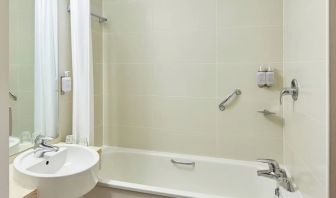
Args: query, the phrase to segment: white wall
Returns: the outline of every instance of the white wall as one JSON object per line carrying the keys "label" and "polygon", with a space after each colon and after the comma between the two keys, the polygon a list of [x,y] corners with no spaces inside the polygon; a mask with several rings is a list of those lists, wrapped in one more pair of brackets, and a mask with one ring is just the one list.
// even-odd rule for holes
{"label": "white wall", "polygon": [[328,112],[328,89],[329,85],[328,80],[328,0],[284,0],[284,79],[285,85],[289,85],[292,78],[296,78],[300,85],[300,92],[298,101],[293,103],[290,97],[286,97],[284,112],[285,121],[284,130],[284,149],[285,163],[293,175],[295,182],[299,187],[305,198],[326,198],[328,194],[328,136],[329,132],[328,125],[328,121],[329,117]]}
{"label": "white wall", "polygon": [[8,182],[9,181],[8,174],[9,169],[8,162],[8,133],[9,129],[8,124],[8,107],[9,103],[8,96],[8,76],[9,70],[8,72],[9,60],[9,43],[8,30],[9,32],[8,23],[8,0],[0,0],[0,27],[1,25],[0,32],[0,124],[1,128],[0,135],[0,191],[0,197],[4,198],[9,196],[8,193],[9,189]]}
{"label": "white wall", "polygon": [[[282,1],[277,0],[116,0],[103,0],[103,13],[109,20],[104,26],[103,44],[104,58],[104,144],[112,145],[223,157],[236,159],[253,160],[263,157],[274,158],[282,162],[282,146],[283,142],[282,125],[282,111],[279,105],[279,92],[282,86]],[[269,65],[276,69],[278,82],[275,87],[268,89],[258,89],[255,82],[255,75],[260,65]],[[236,88],[241,88],[243,94],[223,112],[218,110],[218,104]],[[267,118],[257,113],[257,110],[269,109],[278,113],[277,117]]]}

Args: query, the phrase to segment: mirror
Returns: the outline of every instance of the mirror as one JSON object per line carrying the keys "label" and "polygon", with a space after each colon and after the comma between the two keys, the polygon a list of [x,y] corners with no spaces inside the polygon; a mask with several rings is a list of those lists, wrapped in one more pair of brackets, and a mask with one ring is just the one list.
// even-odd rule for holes
{"label": "mirror", "polygon": [[25,150],[33,145],[33,140],[35,136],[40,134],[54,138],[58,136],[58,36],[57,0],[11,0],[9,3],[9,29],[10,39],[9,46],[10,50],[9,83],[9,98],[10,102],[9,111],[10,124],[9,137],[9,155]]}

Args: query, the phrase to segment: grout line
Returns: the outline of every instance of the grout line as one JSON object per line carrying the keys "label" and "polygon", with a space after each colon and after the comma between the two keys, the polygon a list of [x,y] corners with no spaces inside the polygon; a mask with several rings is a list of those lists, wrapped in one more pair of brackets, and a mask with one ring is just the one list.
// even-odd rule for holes
{"label": "grout line", "polygon": [[[115,65],[135,65],[154,64],[174,64],[172,63],[180,64],[185,63],[183,64],[194,65],[200,65],[221,64],[225,65],[229,64],[236,65],[240,65],[244,64],[249,65],[258,65],[267,63],[268,64],[281,64],[284,62],[278,61],[272,61],[254,62],[221,62],[218,60],[219,61],[209,62],[203,62],[185,61],[176,61],[162,60],[164,61],[148,62],[106,62],[100,64]],[[216,46],[218,45],[216,42]],[[325,61],[320,61],[323,62]],[[217,57],[216,58],[217,60]]]}
{"label": "grout line", "polygon": [[[151,31],[158,32],[182,32],[180,33],[187,32],[213,32],[213,28],[182,28],[178,29],[166,28],[155,28],[155,26],[153,22],[148,29],[143,30],[139,31],[135,30],[131,31],[132,30],[127,31],[123,30],[119,31],[105,31],[106,34],[143,34]],[[227,26],[219,28],[217,24],[215,28],[219,31],[231,30],[244,29],[257,29],[276,28],[282,28],[282,26],[280,25],[262,25],[242,26]],[[218,18],[217,14],[218,10],[217,5],[216,4],[216,22]]]}

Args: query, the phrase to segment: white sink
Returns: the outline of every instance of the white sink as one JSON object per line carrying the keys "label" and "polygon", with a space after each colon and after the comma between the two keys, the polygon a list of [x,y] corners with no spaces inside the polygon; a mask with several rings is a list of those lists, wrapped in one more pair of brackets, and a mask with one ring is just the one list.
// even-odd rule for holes
{"label": "white sink", "polygon": [[32,187],[36,187],[38,190],[39,198],[74,198],[79,197],[87,193],[94,188],[98,181],[98,176],[97,178],[99,156],[97,152],[86,147],[77,145],[57,144],[60,148],[58,152],[47,152],[43,158],[36,158],[32,149],[20,154],[14,161],[14,180],[23,186]]}
{"label": "white sink", "polygon": [[19,150],[20,139],[16,137],[10,136],[9,137],[9,155],[11,155],[17,153]]}

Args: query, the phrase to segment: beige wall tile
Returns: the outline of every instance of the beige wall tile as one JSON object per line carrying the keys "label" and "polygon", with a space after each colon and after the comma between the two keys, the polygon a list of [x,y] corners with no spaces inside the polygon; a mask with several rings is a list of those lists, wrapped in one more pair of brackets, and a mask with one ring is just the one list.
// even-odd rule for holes
{"label": "beige wall tile", "polygon": [[102,96],[100,95],[96,95],[94,98],[94,108],[95,106],[94,110],[95,112],[94,117],[95,121],[94,124],[95,122],[95,127],[101,127],[103,124],[103,105]]}
{"label": "beige wall tile", "polygon": [[282,26],[272,27],[248,28],[223,29],[219,31],[218,36],[218,59],[220,63],[253,63],[282,62]]}
{"label": "beige wall tile", "polygon": [[103,38],[104,46],[104,63],[145,63],[152,62],[153,59],[151,55],[154,51],[153,46],[153,38],[147,34],[141,33],[105,33]]}
{"label": "beige wall tile", "polygon": [[[104,94],[103,93],[103,64],[94,64],[93,66],[93,70],[94,86],[94,94],[95,96],[100,95]],[[102,100],[102,97],[101,98]]]}
{"label": "beige wall tile", "polygon": [[[104,62],[103,98],[104,143],[121,146],[225,157],[229,158],[251,160],[262,157],[270,157],[282,161],[282,112],[279,106],[279,92],[282,87],[282,10],[281,1],[254,0],[250,2],[223,0],[116,0],[103,0],[103,14],[109,18],[109,22],[104,26],[103,40]],[[258,89],[255,82],[255,75],[260,65],[272,66],[276,71],[276,85],[269,89]],[[218,111],[218,103],[235,88],[241,88],[243,92],[239,99],[229,105],[225,112]],[[266,118],[255,111],[267,109],[277,112],[277,116]],[[234,141],[246,144],[240,149],[235,149]]]}
{"label": "beige wall tile", "polygon": [[131,126],[139,126],[148,127],[152,126],[152,98],[148,96],[128,95],[119,95],[117,99],[117,104],[112,106],[113,107],[109,109],[113,112],[110,112],[112,115],[110,120],[105,124],[110,126],[114,125]]}
{"label": "beige wall tile", "polygon": [[108,18],[108,22],[104,26],[104,32],[146,32],[152,28],[152,20],[153,22],[152,15],[152,6],[150,0],[136,0],[138,1],[130,0],[103,0],[103,12],[104,16]]}
{"label": "beige wall tile", "polygon": [[274,0],[251,0],[247,1],[243,0],[218,0],[218,22],[219,28],[232,27],[241,27],[245,26],[249,27],[254,26],[274,26],[278,25],[278,26],[282,25],[282,1]]}
{"label": "beige wall tile", "polygon": [[[152,64],[112,64],[107,66],[103,72],[106,72],[105,77],[106,75],[106,81],[104,89],[105,93],[112,93],[126,95],[151,95],[153,92],[154,83],[153,80],[154,77],[153,66]],[[119,85],[123,85],[120,88]]]}
{"label": "beige wall tile", "polygon": [[161,128],[167,130],[172,130],[187,131],[191,133],[211,133],[215,131],[216,113],[217,108],[215,99],[188,98],[178,97],[153,97],[153,124],[154,128]]}
{"label": "beige wall tile", "polygon": [[284,62],[295,61],[315,61],[317,60],[322,61],[326,59],[327,49],[328,43],[327,45],[328,21],[326,17],[327,13],[327,5],[328,1],[322,0],[324,1],[316,0],[303,1],[297,0],[292,2],[285,0],[284,1]]}
{"label": "beige wall tile", "polygon": [[216,64],[197,64],[183,63],[167,62],[169,63],[155,64],[154,69],[154,74],[153,91],[154,95],[165,96],[174,96],[197,97],[209,97],[216,98]]}
{"label": "beige wall tile", "polygon": [[[168,130],[153,129],[149,128],[129,127],[118,127],[119,133],[119,146],[136,148],[154,150],[158,150],[170,152],[178,152],[194,154],[207,155],[215,156],[215,133],[211,132],[206,134],[195,134],[176,132]],[[174,142],[174,144],[171,143]]]}
{"label": "beige wall tile", "polygon": [[163,0],[154,0],[152,4],[153,8],[153,26],[154,29],[169,30],[206,30],[215,31],[216,27],[216,0],[169,0],[171,1]]}
{"label": "beige wall tile", "polygon": [[154,51],[151,55],[156,62],[184,62],[207,63],[216,63],[216,35],[215,31],[207,30],[188,30],[180,31],[176,30],[168,31],[155,30],[149,35],[153,41]]}
{"label": "beige wall tile", "polygon": [[[103,51],[102,37],[103,39],[102,31],[98,32],[99,31],[96,31],[92,32],[92,40],[93,58],[93,63],[96,64],[102,64],[103,62],[103,54],[102,49]],[[102,25],[100,24],[99,24],[100,26]]]}
{"label": "beige wall tile", "polygon": [[[224,135],[219,134],[217,145],[217,156],[220,157],[235,159],[242,159],[247,160],[254,161],[259,158],[269,158],[279,160],[280,163],[282,159],[282,144],[278,144],[283,142],[283,138],[277,138],[273,139],[266,136],[254,136],[250,137],[242,135],[228,134],[227,133]],[[231,133],[236,133],[237,131],[230,130]],[[246,152],[241,152],[243,150]]]}
{"label": "beige wall tile", "polygon": [[284,83],[288,86],[292,78],[296,78],[299,83],[299,99],[294,103],[289,96],[285,99],[284,108],[285,125],[284,126],[284,153],[285,163],[291,172],[304,197],[319,197],[324,198],[328,197],[328,135],[329,131],[328,126],[328,74],[328,54],[327,49],[328,43],[327,32],[328,14],[327,1],[312,0],[306,1],[295,0],[291,1],[284,0]]}
{"label": "beige wall tile", "polygon": [[[59,74],[62,75],[66,71],[72,71],[71,62],[72,61],[71,56],[71,47],[70,16],[68,12],[66,12],[68,4],[69,4],[69,0],[60,0],[58,3],[58,8],[59,32],[58,36],[59,41],[58,46],[59,44]],[[67,94],[59,96],[59,136],[56,141],[65,141],[66,135],[72,134],[72,92]]]}

